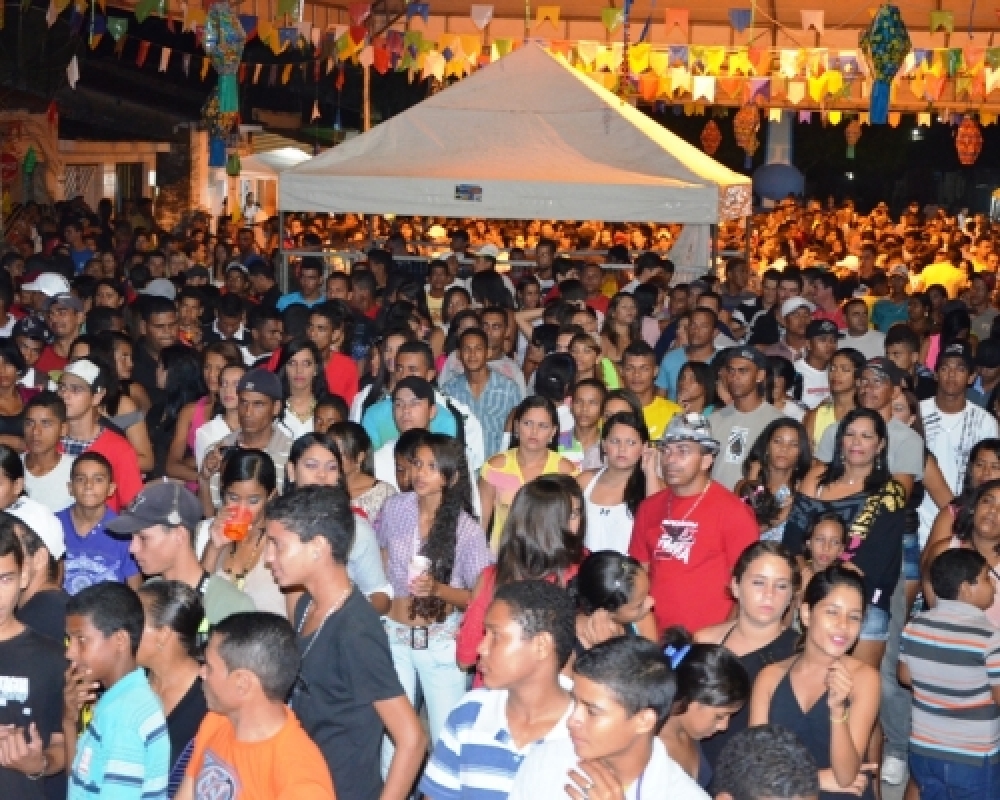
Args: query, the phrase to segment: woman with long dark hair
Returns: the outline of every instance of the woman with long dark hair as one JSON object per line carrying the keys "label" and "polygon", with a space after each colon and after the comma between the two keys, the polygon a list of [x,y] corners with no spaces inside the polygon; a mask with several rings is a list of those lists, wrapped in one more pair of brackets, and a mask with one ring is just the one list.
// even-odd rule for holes
{"label": "woman with long dark hair", "polygon": [[853,348],[843,348],[835,353],[831,360],[828,370],[828,377],[830,396],[815,408],[807,411],[802,421],[808,433],[811,445],[814,449],[822,438],[824,431],[831,425],[839,423],[848,412],[857,406],[856,394],[857,384],[865,364],[865,358],[861,353]]}
{"label": "woman with long dark hair", "polygon": [[474,596],[467,610],[458,639],[457,654],[458,663],[466,668],[474,666],[478,657],[478,647],[484,635],[484,620],[496,587],[523,580],[546,580],[565,587],[576,574],[585,554],[583,543],[586,533],[584,499],[578,484],[571,477],[563,475],[543,475],[525,484],[516,494],[503,528],[496,565],[485,569],[475,589]]}
{"label": "woman with long dark hair", "polygon": [[806,412],[806,408],[796,400],[794,395],[801,389],[801,379],[790,360],[781,356],[767,356],[767,389],[769,402],[779,411],[786,416],[798,421],[802,420]]}
{"label": "woman with long dark hair", "polygon": [[341,458],[341,463],[346,483],[346,489],[350,496],[352,505],[362,510],[370,521],[376,519],[386,500],[397,493],[397,489],[391,484],[377,479],[374,474],[373,449],[371,441],[363,426],[352,420],[333,424],[328,430],[328,434],[337,445]]}
{"label": "woman with long dark hair", "polygon": [[202,564],[208,570],[224,577],[253,599],[256,609],[289,616],[288,602],[264,563],[266,509],[268,501],[277,495],[277,477],[274,463],[270,456],[262,450],[237,448],[230,452],[223,464],[220,479],[220,507],[214,518],[203,523],[209,535],[202,557]]}
{"label": "woman with long dark hair", "polygon": [[[694,642],[725,646],[740,662],[746,671],[751,685],[764,667],[790,656],[794,651],[797,635],[785,622],[786,615],[800,586],[800,571],[796,561],[781,543],[764,541],[752,544],[745,549],[734,566],[730,590],[737,603],[735,618],[697,631],[693,638]],[[713,768],[730,739],[748,727],[750,716],[749,708],[745,706],[730,718],[728,728],[703,741],[700,746]]]}
{"label": "woman with long dark hair", "polygon": [[551,401],[541,395],[530,395],[513,412],[511,448],[488,459],[481,471],[479,486],[483,524],[488,525],[492,549],[497,549],[514,496],[522,486],[540,476],[557,473],[572,475],[577,471],[572,462],[560,456],[555,450],[559,427],[558,413]]}
{"label": "woman with long dark hair", "polygon": [[198,635],[204,620],[204,611],[199,592],[184,583],[174,580],[149,581],[137,590],[144,612],[145,621],[136,658],[139,666],[145,668],[150,685],[162,704],[170,745],[170,769],[167,791],[168,798],[174,797],[180,786],[198,728],[207,713],[207,705],[200,676]]}
{"label": "woman with long dark hair", "polygon": [[802,646],[797,654],[763,670],[755,680],[751,700],[750,725],[777,724],[793,732],[810,752],[817,766],[821,800],[858,796],[870,800],[875,797],[869,776],[875,765],[865,765],[864,756],[877,721],[880,691],[879,668],[850,653],[862,631],[867,587],[856,571],[840,564],[817,573],[806,588],[799,611],[804,629]]}
{"label": "woman with long dark hair", "polygon": [[624,292],[618,292],[610,300],[602,331],[602,353],[616,364],[620,364],[624,350],[633,342],[641,338],[641,320],[637,304],[631,294]]}
{"label": "woman with long dark hair", "polygon": [[283,412],[280,420],[292,436],[293,440],[313,430],[315,408],[319,400],[327,394],[327,386],[321,353],[313,342],[304,338],[297,338],[285,344],[281,350],[276,370],[281,380],[285,399]]}
{"label": "woman with long dark hair", "polygon": [[656,452],[650,448],[646,426],[630,413],[619,413],[611,416],[604,425],[601,440],[606,466],[597,470],[589,470],[576,477],[583,492],[588,523],[585,544],[590,550],[614,550],[627,554],[634,517],[640,503],[663,487],[657,472]]}
{"label": "woman with long dark hair", "polygon": [[576,648],[577,654],[608,638],[621,635],[642,636],[655,640],[658,634],[652,611],[653,602],[649,592],[650,586],[648,574],[637,559],[614,550],[599,550],[591,553],[584,558],[577,573],[568,583],[568,587],[575,600],[579,613],[588,618],[603,616],[600,625],[590,626],[586,629],[600,631],[600,635],[586,640],[578,639]]}
{"label": "woman with long dark hair", "polygon": [[716,375],[711,366],[702,362],[687,362],[680,369],[677,380],[677,401],[686,412],[702,414],[707,417],[715,408],[717,404],[716,391]]}
{"label": "woman with long dark hair", "polygon": [[824,471],[811,473],[803,482],[785,525],[783,542],[795,556],[803,557],[805,540],[815,518],[826,512],[835,511],[843,520],[848,530],[848,545],[840,559],[853,565],[864,575],[866,613],[855,655],[878,670],[888,640],[891,599],[902,569],[905,489],[890,475],[887,458],[888,437],[884,419],[878,412],[860,407],[848,413],[838,427],[832,461]]}
{"label": "woman with long dark hair", "polygon": [[208,393],[180,409],[167,456],[165,469],[168,476],[197,486],[198,469],[195,459],[195,439],[197,430],[222,410],[219,400],[220,378],[223,370],[230,366],[244,364],[242,355],[237,345],[231,341],[219,341],[206,346],[201,353],[202,375]]}
{"label": "woman with long dark hair", "polygon": [[994,626],[1000,627],[1000,513],[1000,479],[993,479],[984,482],[975,489],[962,493],[963,504],[954,523],[954,533],[948,540],[936,541],[932,547],[930,542],[925,550],[923,576],[924,597],[932,606],[938,603],[929,578],[930,566],[936,557],[946,550],[961,547],[976,550],[985,558],[989,567],[990,579],[997,591],[993,605],[984,612]]}
{"label": "woman with long dark hair", "polygon": [[385,621],[393,659],[402,685],[415,705],[418,678],[427,709],[431,741],[435,741],[447,717],[466,691],[466,676],[456,663],[456,634],[481,572],[494,561],[483,532],[474,515],[464,449],[458,441],[445,435],[426,433],[416,449],[411,468],[412,490],[387,499],[374,525],[395,597]]}
{"label": "woman with long dark hair", "polygon": [[147,418],[147,424],[151,434],[155,463],[151,477],[166,476],[166,465],[168,453],[175,434],[182,409],[208,393],[204,380],[201,361],[196,351],[185,345],[177,344],[161,349],[157,374],[157,385],[164,393],[165,399],[151,408]]}
{"label": "woman with long dark hair", "polygon": [[781,541],[786,520],[791,509],[794,496],[812,466],[812,456],[806,431],[802,424],[791,418],[780,418],[769,423],[754,443],[743,465],[744,479],[759,482],[761,491],[768,492],[774,499],[776,508],[780,509],[780,513],[767,530],[762,530],[761,539]]}

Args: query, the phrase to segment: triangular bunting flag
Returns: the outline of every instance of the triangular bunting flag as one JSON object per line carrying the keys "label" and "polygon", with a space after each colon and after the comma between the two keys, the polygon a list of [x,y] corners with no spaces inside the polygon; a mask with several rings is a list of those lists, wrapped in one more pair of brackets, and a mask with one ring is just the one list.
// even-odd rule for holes
{"label": "triangular bunting flag", "polygon": [[479,30],[483,30],[492,20],[494,9],[493,5],[470,5],[470,17]]}
{"label": "triangular bunting flag", "polygon": [[70,61],[66,69],[67,79],[71,89],[75,89],[80,77],[78,60],[75,54]]}
{"label": "triangular bunting flag", "polygon": [[802,31],[807,32],[811,29],[815,29],[821,36],[825,33],[825,12],[822,10],[800,10]]}
{"label": "triangular bunting flag", "polygon": [[159,67],[159,72],[165,72],[168,70],[170,57],[171,53],[171,49],[167,47],[162,47]]}
{"label": "triangular bunting flag", "polygon": [[150,45],[150,42],[144,40],[140,40],[136,60],[137,66],[141,68],[144,64],[147,57]]}

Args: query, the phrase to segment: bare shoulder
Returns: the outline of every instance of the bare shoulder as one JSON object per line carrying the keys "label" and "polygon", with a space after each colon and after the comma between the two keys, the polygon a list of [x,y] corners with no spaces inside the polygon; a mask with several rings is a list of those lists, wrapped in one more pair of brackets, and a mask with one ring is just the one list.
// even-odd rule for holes
{"label": "bare shoulder", "polygon": [[486,463],[493,468],[498,469],[503,468],[506,462],[506,454],[502,452],[494,455],[489,459],[488,459]]}
{"label": "bare shoulder", "polygon": [[722,640],[732,627],[732,622],[725,622],[707,627],[700,630],[695,633],[692,638],[693,642],[701,644],[720,644]]}
{"label": "bare shoulder", "polygon": [[581,489],[586,489],[600,470],[590,469],[580,472],[576,477],[577,482]]}

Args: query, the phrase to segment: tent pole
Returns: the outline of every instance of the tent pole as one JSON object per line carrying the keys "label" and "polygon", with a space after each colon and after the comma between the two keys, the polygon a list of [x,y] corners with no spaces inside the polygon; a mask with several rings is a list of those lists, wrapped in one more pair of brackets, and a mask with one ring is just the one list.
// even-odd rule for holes
{"label": "tent pole", "polygon": [[284,239],[284,214],[283,210],[279,209],[279,229],[278,233],[279,237],[279,285],[283,294],[288,293],[288,284],[287,265],[284,256],[284,249],[283,245]]}
{"label": "tent pole", "polygon": [[718,267],[718,258],[719,254],[718,245],[718,225],[712,223],[709,227],[711,240],[710,253],[711,264],[710,265],[709,274],[716,274]]}
{"label": "tent pole", "polygon": [[363,66],[363,110],[362,129],[364,133],[371,129],[371,68],[368,66]]}

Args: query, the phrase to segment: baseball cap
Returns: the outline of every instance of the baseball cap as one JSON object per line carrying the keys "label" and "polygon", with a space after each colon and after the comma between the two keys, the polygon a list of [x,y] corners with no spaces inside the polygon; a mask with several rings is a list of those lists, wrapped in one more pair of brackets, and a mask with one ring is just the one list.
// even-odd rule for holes
{"label": "baseball cap", "polygon": [[81,358],[69,363],[63,370],[61,374],[67,374],[72,375],[81,379],[92,389],[100,376],[100,368],[93,362],[86,358]]}
{"label": "baseball cap", "polygon": [[735,358],[741,358],[750,361],[759,369],[767,369],[767,357],[753,346],[745,345],[731,348],[726,351],[726,363]]}
{"label": "baseball cap", "polygon": [[248,274],[248,268],[238,261],[231,261],[226,267],[225,272],[227,273],[233,270],[239,271],[245,274]]}
{"label": "baseball cap", "polygon": [[435,402],[435,394],[433,386],[426,380],[416,375],[410,375],[397,382],[393,390],[392,395],[394,400],[401,389],[408,389],[419,399],[431,402]]}
{"label": "baseball cap", "polygon": [[78,297],[68,292],[60,292],[51,296],[44,302],[44,308],[46,311],[55,306],[62,306],[77,312],[82,312],[84,308],[82,300]]}
{"label": "baseball cap", "polygon": [[23,284],[22,289],[26,291],[36,291],[51,296],[61,293],[70,293],[70,286],[65,277],[57,273],[46,272],[40,274],[29,283]]}
{"label": "baseball cap", "polygon": [[265,369],[258,368],[249,371],[243,375],[238,384],[237,393],[248,391],[260,393],[274,400],[283,400],[283,392],[281,382],[277,375]]}
{"label": "baseball cap", "polygon": [[812,313],[816,310],[816,306],[811,302],[800,296],[796,296],[788,299],[781,305],[781,316],[785,317],[799,309],[805,307]]}
{"label": "baseball cap", "polygon": [[889,270],[889,276],[891,277],[896,276],[909,278],[910,274],[908,269],[905,264],[897,264]]}
{"label": "baseball cap", "polygon": [[888,381],[895,386],[901,385],[907,374],[898,367],[891,360],[886,357],[875,357],[867,361],[864,367],[865,370],[870,370],[876,373],[883,379]]}
{"label": "baseball cap", "polygon": [[966,342],[957,341],[948,345],[940,351],[937,362],[936,368],[940,369],[945,358],[957,358],[961,359],[970,371],[974,370],[975,364],[971,348]]}
{"label": "baseball cap", "polygon": [[858,270],[860,266],[860,259],[855,255],[851,254],[846,256],[840,261],[836,263],[837,267],[854,270]]}
{"label": "baseball cap", "polygon": [[475,255],[478,257],[485,257],[497,260],[499,254],[499,250],[496,245],[490,244],[485,244],[476,251]]}
{"label": "baseball cap", "polygon": [[172,300],[176,298],[177,291],[173,282],[166,278],[156,278],[148,283],[146,287],[140,290],[139,294],[150,296],[157,296]]}
{"label": "baseball cap", "polygon": [[118,517],[106,523],[106,528],[113,533],[130,534],[158,525],[184,527],[193,532],[202,518],[201,505],[196,497],[179,482],[166,479],[146,485],[127,508]]}
{"label": "baseball cap", "polygon": [[249,260],[246,267],[248,275],[268,276],[269,277],[273,275],[274,271],[271,265],[262,258],[257,257]]}
{"label": "baseball cap", "polygon": [[975,362],[976,366],[988,368],[993,368],[1000,367],[1000,341],[990,338],[979,342],[975,357]]}
{"label": "baseball cap", "polygon": [[658,444],[666,444],[684,441],[695,441],[709,452],[714,455],[720,451],[720,444],[712,435],[707,419],[703,415],[692,412],[676,414],[670,421]]}
{"label": "baseball cap", "polygon": [[66,550],[62,525],[50,509],[38,502],[26,496],[21,496],[10,506],[5,510],[19,520],[40,538],[52,557],[57,560],[65,555]]}
{"label": "baseball cap", "polygon": [[806,329],[805,335],[808,340],[820,336],[831,335],[839,338],[841,334],[837,325],[833,321],[826,319],[814,319],[809,324]]}
{"label": "baseball cap", "polygon": [[52,334],[45,322],[38,315],[30,315],[18,320],[12,331],[12,336],[15,337],[21,336],[35,341],[50,342],[52,339]]}
{"label": "baseball cap", "polygon": [[203,265],[196,265],[189,268],[184,274],[186,279],[193,279],[198,278],[209,279],[211,276],[207,267]]}

